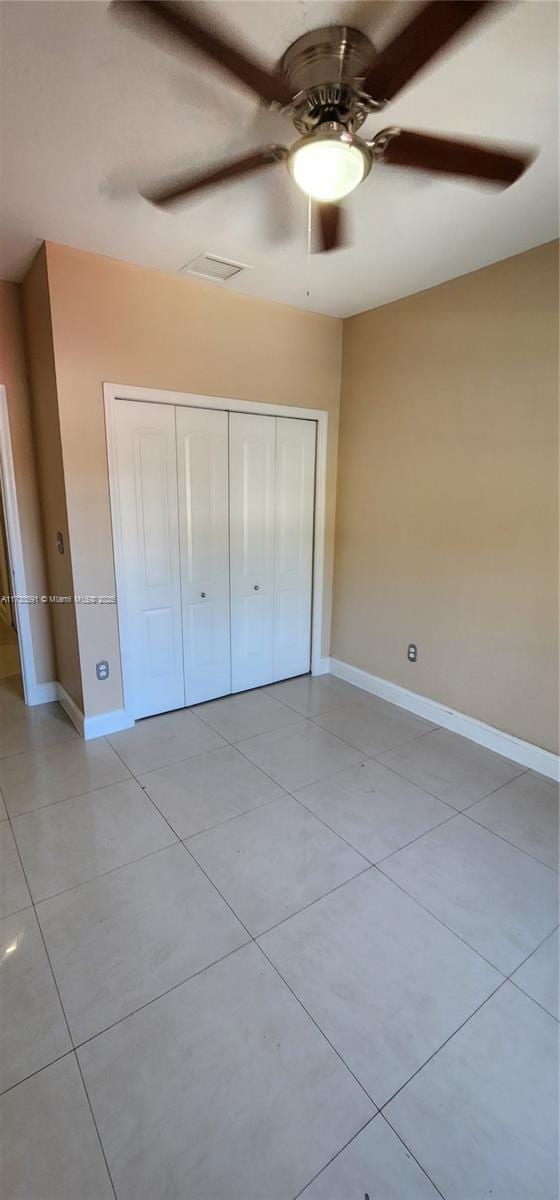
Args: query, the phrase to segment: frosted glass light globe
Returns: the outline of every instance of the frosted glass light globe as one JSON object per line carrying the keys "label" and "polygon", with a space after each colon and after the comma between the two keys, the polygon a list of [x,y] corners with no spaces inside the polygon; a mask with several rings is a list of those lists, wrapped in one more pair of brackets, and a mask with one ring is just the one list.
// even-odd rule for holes
{"label": "frosted glass light globe", "polygon": [[334,202],[341,199],[355,189],[362,181],[369,169],[369,160],[364,149],[350,139],[346,140],[335,134],[331,137],[327,136],[309,137],[296,144],[291,153],[288,165],[295,182],[303,192],[317,200]]}

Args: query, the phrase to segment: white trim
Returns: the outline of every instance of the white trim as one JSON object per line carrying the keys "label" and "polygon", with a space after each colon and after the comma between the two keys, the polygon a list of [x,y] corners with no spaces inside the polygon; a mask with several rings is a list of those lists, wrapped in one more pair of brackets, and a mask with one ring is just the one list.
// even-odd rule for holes
{"label": "white trim", "polygon": [[58,690],[59,686],[55,681],[51,683],[45,683],[37,684],[35,690],[35,697],[34,704],[40,704],[52,702],[59,699],[59,694]]}
{"label": "white trim", "polygon": [[56,684],[57,698],[62,707],[67,714],[77,730],[79,734],[83,737],[85,736],[84,729],[85,721],[84,714],[63,686],[59,682]]}
{"label": "white trim", "polygon": [[71,720],[80,735],[86,740],[102,737],[134,726],[134,720],[128,716],[124,709],[120,709],[90,717],[85,717],[82,711],[62,685],[58,683],[54,685],[55,694],[48,699],[57,699]]}
{"label": "white trim", "polygon": [[84,718],[83,736],[85,740],[89,740],[108,735],[133,727],[134,723],[134,719],[128,715],[124,708],[93,716]]}
{"label": "white trim", "polygon": [[330,658],[330,672],[334,675],[396,705],[479,744],[523,766],[555,780],[560,780],[560,757],[531,743],[525,741],[442,704],[335,658]]}
{"label": "white trim", "polygon": [[[103,383],[112,530],[117,599],[117,616],[121,653],[122,682],[125,714],[132,709],[125,681],[131,676],[128,667],[130,654],[127,642],[127,625],[125,603],[125,582],[122,572],[122,530],[118,499],[115,426],[114,419],[116,399],[133,400],[201,408],[312,420],[317,423],[314,534],[311,670],[312,674],[325,673],[323,650],[329,631],[324,628],[326,608],[324,604],[325,561],[328,415],[327,411],[284,405],[277,405],[220,397],[169,391],[121,384]],[[131,722],[121,728],[130,727]]]}
{"label": "white trim", "polygon": [[[17,500],[17,496],[6,391],[5,387],[0,384],[0,484],[3,500],[13,583],[15,594],[24,596],[28,594]],[[47,702],[44,697],[48,695],[48,700],[56,698],[56,687],[55,683],[39,684],[37,680],[30,619],[30,608],[28,604],[15,602],[14,607],[25,702],[28,706]]]}
{"label": "white trim", "polygon": [[331,669],[331,661],[329,657],[323,657],[317,660],[311,672],[312,675],[317,676],[330,673]]}

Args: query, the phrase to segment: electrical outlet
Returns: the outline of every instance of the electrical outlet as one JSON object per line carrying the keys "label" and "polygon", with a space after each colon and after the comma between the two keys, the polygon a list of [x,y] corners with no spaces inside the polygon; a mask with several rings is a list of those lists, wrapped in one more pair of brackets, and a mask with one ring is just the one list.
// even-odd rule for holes
{"label": "electrical outlet", "polygon": [[96,671],[97,679],[101,681],[106,680],[109,676],[109,665],[106,660],[102,660],[96,664]]}
{"label": "electrical outlet", "polygon": [[412,643],[408,645],[407,653],[407,657],[410,662],[415,663],[417,660],[417,646]]}

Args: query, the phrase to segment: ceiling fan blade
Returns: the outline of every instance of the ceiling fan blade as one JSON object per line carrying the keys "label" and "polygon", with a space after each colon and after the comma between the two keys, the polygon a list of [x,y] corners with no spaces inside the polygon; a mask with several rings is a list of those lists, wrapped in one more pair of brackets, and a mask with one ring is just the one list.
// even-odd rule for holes
{"label": "ceiling fan blade", "polygon": [[376,57],[364,79],[363,89],[377,101],[389,101],[439,52],[466,26],[492,6],[492,0],[431,0],[416,15]]}
{"label": "ceiling fan blade", "polygon": [[166,206],[185,198],[195,192],[229,180],[250,174],[267,166],[284,161],[288,152],[284,147],[272,145],[238,159],[224,162],[213,168],[202,173],[187,175],[167,181],[156,189],[151,189],[142,193],[146,199],[159,206]]}
{"label": "ceiling fan blade", "polygon": [[487,181],[506,187],[515,182],[527,168],[532,160],[532,155],[522,152],[512,153],[501,147],[486,146],[479,143],[428,135],[403,130],[379,134],[375,141],[382,149],[381,157],[383,162],[400,166]]}
{"label": "ceiling fan blade", "polygon": [[246,55],[201,21],[190,10],[190,5],[181,5],[171,0],[112,0],[110,11],[118,17],[133,23],[139,32],[171,34],[178,47],[194,47],[200,51],[252,90],[267,103],[289,104],[292,98],[289,87],[281,75],[269,71]]}
{"label": "ceiling fan blade", "polygon": [[324,253],[342,248],[346,243],[344,223],[344,214],[341,206],[332,202],[317,202],[316,209],[318,218],[317,231],[317,243],[313,253]]}

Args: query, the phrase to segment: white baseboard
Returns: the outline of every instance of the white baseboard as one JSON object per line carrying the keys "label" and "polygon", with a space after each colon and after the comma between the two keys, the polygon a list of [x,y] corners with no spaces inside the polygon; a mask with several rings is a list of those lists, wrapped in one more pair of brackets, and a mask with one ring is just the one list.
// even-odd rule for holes
{"label": "white baseboard", "polygon": [[62,685],[59,682],[56,686],[56,697],[65,711],[84,740],[90,740],[129,728],[134,725],[134,719],[129,716],[124,709],[114,710],[91,717],[85,717],[82,711]]}
{"label": "white baseboard", "polygon": [[85,740],[89,740],[108,735],[133,727],[135,723],[134,719],[128,715],[125,709],[118,709],[84,719],[84,731],[83,735]]}
{"label": "white baseboard", "polygon": [[55,681],[50,683],[35,683],[30,690],[28,685],[26,696],[26,703],[30,706],[34,706],[58,700],[58,685]]}
{"label": "white baseboard", "polygon": [[311,673],[314,676],[322,675],[330,672],[331,668],[331,661],[329,657],[322,657],[313,661]]}
{"label": "white baseboard", "polygon": [[57,699],[82,737],[84,737],[84,725],[85,721],[84,714],[63,686],[59,683],[56,684],[57,692]]}
{"label": "white baseboard", "polygon": [[452,709],[442,704],[335,658],[331,658],[329,669],[332,674],[364,690],[479,744],[525,767],[555,780],[560,780],[560,758],[555,754],[486,724],[472,717]]}

